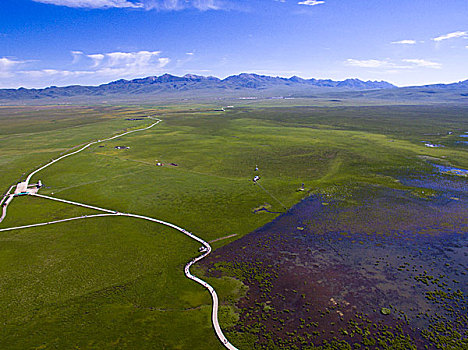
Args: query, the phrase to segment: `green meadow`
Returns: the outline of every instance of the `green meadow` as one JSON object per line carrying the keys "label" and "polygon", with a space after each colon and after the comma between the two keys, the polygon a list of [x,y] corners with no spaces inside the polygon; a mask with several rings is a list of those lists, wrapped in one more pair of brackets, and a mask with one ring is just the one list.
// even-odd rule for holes
{"label": "green meadow", "polygon": [[[213,243],[214,249],[226,244],[273,220],[276,214],[265,213],[253,214],[252,210],[267,203],[272,211],[283,211],[281,203],[289,208],[309,194],[322,193],[337,196],[353,187],[373,185],[412,190],[401,185],[395,177],[403,171],[427,171],[431,168],[420,156],[427,156],[437,162],[467,169],[468,165],[466,146],[456,142],[466,126],[468,108],[449,106],[343,106],[337,107],[281,106],[276,101],[274,106],[240,106],[219,113],[211,105],[181,106],[97,106],[0,107],[0,189],[1,193],[41,165],[78,145],[151,124],[149,120],[130,121],[124,119],[153,114],[163,121],[152,129],[93,146],[38,173],[32,181],[41,180],[45,186],[40,193],[120,211],[150,216],[181,226],[207,241],[231,235],[237,236]],[[42,227],[0,233],[0,349],[222,349],[211,327],[211,298],[207,291],[183,275],[183,266],[198,253],[199,244],[170,228],[132,218],[108,217],[81,220]],[[34,197],[20,197],[13,201],[0,228],[36,223],[95,213],[89,210]],[[217,289],[221,303],[221,325],[230,326],[236,319],[234,303],[245,291],[237,279],[212,279],[208,280]],[[444,148],[427,148],[422,141],[443,144]],[[265,191],[251,180],[257,174]],[[114,146],[128,146],[127,150],[117,150]],[[307,191],[297,191],[303,182]]]}

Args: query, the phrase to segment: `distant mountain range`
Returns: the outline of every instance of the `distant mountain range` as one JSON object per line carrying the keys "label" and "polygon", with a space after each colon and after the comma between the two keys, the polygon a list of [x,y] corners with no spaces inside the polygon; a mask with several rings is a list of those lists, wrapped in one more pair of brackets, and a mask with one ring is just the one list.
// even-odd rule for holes
{"label": "distant mountain range", "polygon": [[95,100],[129,97],[162,96],[239,96],[243,95],[252,96],[271,96],[278,95],[306,97],[312,94],[343,93],[352,97],[365,97],[391,99],[401,96],[413,97],[417,94],[428,94],[442,92],[462,91],[460,97],[468,96],[468,80],[452,84],[439,84],[415,87],[399,88],[385,81],[364,81],[357,79],[348,79],[341,81],[337,81],[326,79],[305,79],[295,76],[288,78],[243,73],[222,79],[189,74],[181,77],[168,74],[130,80],[119,80],[97,86],[87,86],[75,85],[63,87],[50,87],[42,89],[0,89],[0,100],[8,102],[27,100],[49,99],[56,100],[73,100],[91,98]]}
{"label": "distant mountain range", "polygon": [[244,73],[237,75],[230,76],[224,79],[188,74],[182,77],[166,74],[159,76],[152,76],[140,79],[126,80],[122,79],[97,86],[85,86],[75,85],[63,87],[50,87],[42,89],[0,89],[0,99],[20,100],[25,99],[56,98],[78,96],[106,96],[116,94],[148,94],[195,90],[209,90],[216,92],[246,90],[261,90],[280,89],[287,91],[307,90],[312,88],[340,90],[366,90],[396,88],[392,84],[382,81],[362,81],[358,79],[349,79],[342,81],[307,79],[303,79],[295,76],[290,78],[274,77],[262,75]]}

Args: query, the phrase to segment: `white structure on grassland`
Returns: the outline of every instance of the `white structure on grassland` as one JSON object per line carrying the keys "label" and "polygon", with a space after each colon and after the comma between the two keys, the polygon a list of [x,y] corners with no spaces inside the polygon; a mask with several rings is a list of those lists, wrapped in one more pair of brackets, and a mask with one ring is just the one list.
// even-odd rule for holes
{"label": "white structure on grassland", "polygon": [[37,193],[39,189],[43,186],[41,180],[39,180],[37,184],[29,185],[28,182],[24,181],[25,182],[19,182],[16,187],[14,194],[16,195],[35,194]]}

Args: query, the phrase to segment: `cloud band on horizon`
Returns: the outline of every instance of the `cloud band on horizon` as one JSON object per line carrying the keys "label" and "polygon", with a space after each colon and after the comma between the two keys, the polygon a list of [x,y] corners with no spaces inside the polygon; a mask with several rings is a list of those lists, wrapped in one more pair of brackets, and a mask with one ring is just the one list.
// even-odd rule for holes
{"label": "cloud band on horizon", "polygon": [[324,4],[325,4],[325,1],[317,0],[305,0],[297,3],[300,5],[315,6],[317,5]]}
{"label": "cloud band on horizon", "polygon": [[371,59],[365,60],[351,59],[347,59],[345,62],[346,65],[351,66],[362,68],[379,69],[389,69],[394,70],[405,69],[407,70],[417,68],[426,68],[439,69],[443,66],[439,63],[423,59],[402,59],[400,63],[393,62],[389,60],[383,60]]}
{"label": "cloud band on horizon", "polygon": [[223,9],[219,0],[32,0],[35,2],[51,5],[62,6],[72,8],[103,9],[118,8],[125,9],[123,8],[132,9],[130,8],[149,10],[174,11],[192,8],[203,11],[210,10],[218,10]]}

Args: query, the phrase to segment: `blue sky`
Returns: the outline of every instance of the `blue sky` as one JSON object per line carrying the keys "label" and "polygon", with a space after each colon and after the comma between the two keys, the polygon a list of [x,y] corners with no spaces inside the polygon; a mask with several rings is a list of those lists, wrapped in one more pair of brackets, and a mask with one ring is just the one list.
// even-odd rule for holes
{"label": "blue sky", "polygon": [[468,80],[468,0],[323,0],[61,0],[2,0],[0,15],[0,88],[60,86],[75,84],[99,84],[122,78],[128,79],[166,73],[181,75],[188,73],[221,77],[244,72],[284,76],[297,75],[306,78],[385,80],[400,86]]}

